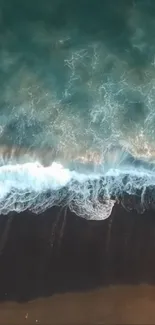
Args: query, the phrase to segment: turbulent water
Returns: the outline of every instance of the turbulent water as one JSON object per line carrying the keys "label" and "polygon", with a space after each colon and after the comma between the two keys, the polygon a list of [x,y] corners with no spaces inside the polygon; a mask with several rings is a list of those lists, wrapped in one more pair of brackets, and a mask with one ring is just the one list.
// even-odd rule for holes
{"label": "turbulent water", "polygon": [[0,195],[0,213],[6,214],[11,211],[22,211],[28,209],[39,213],[56,204],[67,205],[80,216],[90,219],[105,219],[110,215],[115,202],[121,202],[129,210],[136,209],[141,212],[155,204],[155,58],[155,4],[154,0],[61,0],[40,0],[22,2],[18,0],[1,1],[0,6]]}

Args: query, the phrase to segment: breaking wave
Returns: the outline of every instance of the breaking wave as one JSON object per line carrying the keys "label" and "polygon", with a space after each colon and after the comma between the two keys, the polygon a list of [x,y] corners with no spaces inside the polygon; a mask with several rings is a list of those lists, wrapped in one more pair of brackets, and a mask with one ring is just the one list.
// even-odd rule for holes
{"label": "breaking wave", "polygon": [[31,162],[33,163],[13,164],[4,165],[0,167],[0,214],[7,214],[12,211],[20,212],[28,209],[38,214],[55,205],[67,206],[78,215],[87,219],[102,220],[109,217],[113,207],[116,202],[121,202],[124,207],[129,210],[135,209],[141,213],[150,208],[154,208],[155,204],[155,173],[154,168],[148,169],[142,167],[130,166],[121,166],[121,168],[113,168],[105,169],[102,165],[97,171],[93,171],[85,174],[82,172],[65,168],[60,163],[54,162],[49,166],[45,167],[38,162]]}

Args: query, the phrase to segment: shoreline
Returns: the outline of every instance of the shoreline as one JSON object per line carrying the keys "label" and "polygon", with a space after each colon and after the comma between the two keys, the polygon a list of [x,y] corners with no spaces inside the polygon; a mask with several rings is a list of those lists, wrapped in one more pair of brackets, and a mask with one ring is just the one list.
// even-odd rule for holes
{"label": "shoreline", "polygon": [[57,294],[47,298],[40,298],[26,303],[18,304],[20,303],[10,302],[0,304],[0,324],[6,325],[23,324],[32,325],[32,324],[57,325],[94,325],[109,324],[113,325],[120,324],[155,324],[155,287],[146,285],[133,286],[111,286],[88,292],[80,293],[73,293]]}
{"label": "shoreline", "polygon": [[39,215],[29,212],[18,213],[11,213],[7,216],[0,216],[0,324],[6,325],[28,324],[75,325],[96,324],[155,324],[155,318],[155,239],[155,214],[152,210],[141,215],[134,212],[130,213],[124,210],[120,205],[116,205],[108,219],[100,221],[90,221],[78,217],[69,211],[54,207]]}
{"label": "shoreline", "polygon": [[154,242],[155,234],[155,216],[154,211],[148,211],[143,214],[139,214],[134,211],[131,213],[127,212],[121,205],[115,205],[111,215],[108,219],[100,221],[91,221],[78,217],[67,209],[62,210],[62,208],[54,207],[39,215],[34,214],[30,212],[16,213],[11,213],[7,216],[0,216],[0,297],[1,301],[11,300],[16,301],[27,301],[42,296],[50,296],[55,293],[92,290],[98,287],[110,285],[138,284],[145,283],[151,285],[155,283],[155,246]]}

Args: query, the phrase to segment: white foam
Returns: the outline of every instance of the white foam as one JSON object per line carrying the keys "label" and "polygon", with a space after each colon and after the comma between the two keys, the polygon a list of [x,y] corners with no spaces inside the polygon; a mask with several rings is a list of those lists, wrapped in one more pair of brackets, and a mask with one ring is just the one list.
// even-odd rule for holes
{"label": "white foam", "polygon": [[71,171],[60,164],[53,162],[51,166],[45,167],[37,162],[30,163],[0,166],[0,214],[7,214],[11,211],[15,211],[20,212],[28,209],[36,213],[40,213],[53,206],[54,205],[68,205],[70,209],[80,216],[85,218],[99,220],[108,218],[116,201],[125,193],[129,195],[135,195],[139,189],[141,191],[139,202],[140,206],[143,206],[143,211],[146,207],[145,200],[145,190],[150,186],[155,186],[155,172],[152,170],[138,169],[129,167],[118,169],[109,169],[107,172],[86,174],[77,172],[75,170]]}

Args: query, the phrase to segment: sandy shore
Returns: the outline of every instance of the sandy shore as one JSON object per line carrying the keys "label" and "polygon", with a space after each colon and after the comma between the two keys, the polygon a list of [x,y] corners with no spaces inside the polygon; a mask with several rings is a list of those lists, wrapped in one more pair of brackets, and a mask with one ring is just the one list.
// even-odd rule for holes
{"label": "sandy shore", "polygon": [[51,209],[40,215],[36,215],[29,212],[19,214],[15,213],[0,218],[0,324],[55,324],[65,324],[69,325],[80,324],[155,324],[155,216],[154,211],[147,212],[142,215],[135,213],[127,213],[121,206],[117,205],[113,210],[111,217],[103,221],[88,221],[78,217],[68,210],[63,211],[56,207]]}
{"label": "sandy shore", "polygon": [[29,325],[34,324],[72,325],[101,324],[155,324],[155,287],[146,285],[134,286],[112,286],[107,288],[96,290],[86,293],[70,293],[55,295],[52,297],[44,299],[39,299],[22,304],[12,303],[4,303],[0,305],[0,324],[6,325],[23,324]]}

